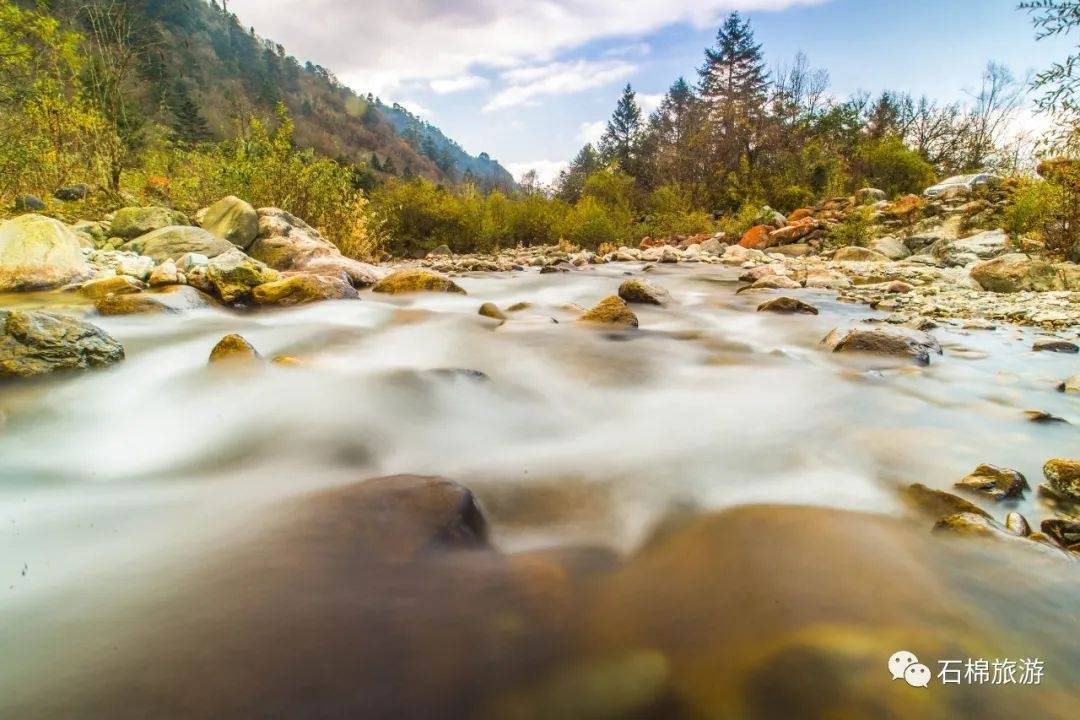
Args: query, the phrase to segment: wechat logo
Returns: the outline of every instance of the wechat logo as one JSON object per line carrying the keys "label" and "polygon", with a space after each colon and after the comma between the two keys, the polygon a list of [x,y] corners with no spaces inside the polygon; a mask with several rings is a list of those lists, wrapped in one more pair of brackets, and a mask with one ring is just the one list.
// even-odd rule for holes
{"label": "wechat logo", "polygon": [[903,679],[913,687],[927,687],[931,679],[931,671],[926,665],[920,664],[917,657],[909,651],[898,651],[891,656],[888,661],[888,667],[893,680]]}

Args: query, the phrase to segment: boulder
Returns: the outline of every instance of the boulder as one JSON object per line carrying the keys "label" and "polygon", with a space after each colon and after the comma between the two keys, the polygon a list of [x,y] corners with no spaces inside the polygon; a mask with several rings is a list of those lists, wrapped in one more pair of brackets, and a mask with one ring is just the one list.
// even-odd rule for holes
{"label": "boulder", "polygon": [[53,196],[57,199],[69,202],[77,201],[85,199],[90,194],[90,187],[85,184],[74,184],[61,187],[54,191]]}
{"label": "boulder", "polygon": [[351,541],[363,543],[366,552],[383,561],[403,561],[443,549],[471,549],[487,547],[489,534],[488,524],[476,498],[470,490],[454,481],[439,477],[403,475],[371,479],[343,489],[331,491],[321,496],[328,514],[319,514],[347,524]]}
{"label": "boulder", "polygon": [[798,299],[784,296],[772,299],[758,306],[757,312],[769,312],[785,314],[802,314],[819,315],[819,310],[815,307]]}
{"label": "boulder", "polygon": [[214,287],[219,297],[226,303],[232,303],[249,299],[255,287],[278,280],[280,274],[266,265],[248,256],[230,244],[231,249],[210,259],[207,269],[207,278]]}
{"label": "boulder", "polygon": [[0,292],[46,289],[83,280],[92,275],[92,270],[85,260],[78,236],[69,228],[59,221],[39,215],[30,214],[20,216],[0,224]]}
{"label": "boulder", "polygon": [[646,280],[633,278],[623,282],[618,289],[618,296],[628,303],[659,305],[665,305],[671,301],[670,293],[666,289]]}
{"label": "boulder", "polygon": [[748,291],[780,289],[786,290],[791,289],[801,289],[802,285],[796,280],[783,276],[773,274],[762,277],[746,287],[740,288],[737,293]]}
{"label": "boulder", "polygon": [[275,208],[258,209],[259,229],[258,237],[247,250],[250,256],[279,271],[294,271],[337,276],[344,274],[354,287],[361,288],[374,285],[382,274],[374,266],[343,256],[337,247],[304,221],[283,210]]}
{"label": "boulder", "polygon": [[832,259],[837,262],[889,262],[891,258],[876,250],[855,246],[846,246],[837,250]]}
{"label": "boulder", "polygon": [[448,245],[443,244],[437,247],[428,253],[428,257],[442,257],[451,256],[452,252]]}
{"label": "boulder", "polygon": [[802,243],[788,244],[769,248],[769,254],[778,254],[787,257],[798,258],[813,254],[814,248],[810,244]]}
{"label": "boulder", "polygon": [[784,227],[788,221],[783,214],[766,205],[760,211],[754,220],[754,224],[768,226],[772,229]]}
{"label": "boulder", "polygon": [[74,317],[44,312],[0,311],[0,377],[31,377],[56,371],[81,369],[104,366],[124,359],[124,349],[116,340],[103,330]]}
{"label": "boulder", "polygon": [[138,279],[125,275],[116,275],[109,277],[104,277],[86,282],[80,288],[80,292],[83,296],[95,300],[114,294],[118,295],[138,293],[146,289],[147,285]]}
{"label": "boulder", "polygon": [[1059,273],[1050,263],[1018,253],[1010,253],[975,265],[971,270],[971,277],[985,290],[1000,293],[1012,293],[1026,291],[1046,291],[1060,289],[1062,285]]}
{"label": "boulder", "polygon": [[1072,519],[1050,519],[1044,520],[1041,524],[1041,530],[1064,547],[1080,551],[1080,521]]}
{"label": "boulder", "polygon": [[1070,354],[1077,354],[1080,350],[1080,346],[1072,342],[1061,340],[1048,340],[1044,341],[1038,341],[1034,343],[1032,348],[1034,352],[1052,352]]}
{"label": "boulder", "polygon": [[329,300],[356,299],[358,294],[355,288],[344,279],[301,273],[257,286],[252,290],[252,297],[255,303],[262,305],[275,305],[288,306]]}
{"label": "boulder", "polygon": [[241,199],[234,196],[229,196],[220,200],[200,213],[200,225],[214,236],[228,241],[242,250],[246,250],[255,240],[259,233],[259,216],[253,207]]}
{"label": "boulder", "polygon": [[121,249],[152,258],[155,263],[160,263],[170,259],[176,259],[188,253],[200,254],[211,258],[235,249],[234,245],[226,240],[216,237],[205,230],[191,226],[167,226],[140,236],[125,243]]}
{"label": "boulder", "polygon": [[1005,525],[1007,529],[1020,536],[1025,537],[1030,536],[1032,532],[1031,527],[1026,518],[1020,512],[1010,512],[1006,518]]}
{"label": "boulder", "polygon": [[22,194],[15,197],[13,204],[13,209],[17,212],[38,212],[46,209],[46,205],[43,200],[36,196],[31,194]]}
{"label": "boulder", "polygon": [[1055,458],[1046,462],[1043,467],[1044,476],[1052,488],[1059,493],[1075,500],[1080,500],[1080,459]]}
{"label": "boulder", "polygon": [[890,236],[875,240],[869,245],[870,249],[894,261],[903,260],[912,254],[903,240]]}
{"label": "boulder", "polygon": [[175,314],[214,306],[213,298],[197,289],[186,285],[171,285],[152,292],[144,292],[129,294],[112,294],[99,298],[94,305],[100,315],[110,316],[162,313],[167,314]]}
{"label": "boulder", "polygon": [[493,303],[487,302],[482,304],[479,309],[478,314],[485,317],[500,321],[505,321],[507,318],[505,314]]}
{"label": "boulder", "polygon": [[211,351],[208,362],[212,364],[226,363],[231,364],[246,364],[261,361],[261,356],[247,340],[238,334],[231,334],[222,338]]}
{"label": "boulder", "polygon": [[376,283],[372,292],[390,294],[401,294],[421,292],[440,292],[466,294],[463,289],[447,277],[433,271],[415,268],[398,270],[388,275]]}
{"label": "boulder", "polygon": [[942,348],[934,338],[922,332],[906,328],[896,327],[867,329],[833,330],[821,342],[834,352],[848,352],[865,353],[912,359],[920,365],[928,365],[932,354],[943,354]]}
{"label": "boulder", "polygon": [[738,245],[748,249],[757,249],[759,250],[767,248],[774,244],[771,238],[772,227],[765,225],[756,225],[748,230],[743,236]]}
{"label": "boulder", "polygon": [[1064,380],[1058,387],[1058,391],[1069,394],[1080,394],[1080,375],[1074,375]]}
{"label": "boulder", "polygon": [[1024,490],[1028,489],[1028,484],[1024,476],[1016,470],[1002,468],[987,464],[981,464],[969,474],[955,484],[956,488],[985,495],[995,500],[1013,499],[1022,497]]}
{"label": "boulder", "polygon": [[623,299],[617,296],[609,296],[581,316],[580,320],[585,322],[633,327],[639,327],[638,318]]}
{"label": "boulder", "polygon": [[160,229],[175,226],[186,226],[190,225],[188,218],[183,213],[163,207],[128,207],[117,210],[112,219],[111,232],[113,236],[131,240]]}
{"label": "boulder", "polygon": [[981,260],[987,260],[1008,252],[1010,244],[1009,236],[1002,230],[992,230],[965,238],[957,239],[943,239],[936,242],[930,249],[931,255],[948,267],[965,267],[973,264]]}
{"label": "boulder", "polygon": [[769,246],[792,244],[806,237],[823,226],[821,223],[813,218],[807,217],[780,228],[774,231],[769,234]]}
{"label": "boulder", "polygon": [[721,240],[721,239],[714,236],[703,241],[700,246],[700,252],[713,255],[718,255],[722,254],[726,246]]}
{"label": "boulder", "polygon": [[111,233],[111,226],[108,222],[81,220],[70,226],[72,231],[85,240],[82,244],[85,247],[94,248],[104,245],[108,240]]}
{"label": "boulder", "polygon": [[866,187],[858,190],[855,194],[855,200],[858,205],[872,205],[878,202],[885,201],[887,198],[885,191],[879,189]]}

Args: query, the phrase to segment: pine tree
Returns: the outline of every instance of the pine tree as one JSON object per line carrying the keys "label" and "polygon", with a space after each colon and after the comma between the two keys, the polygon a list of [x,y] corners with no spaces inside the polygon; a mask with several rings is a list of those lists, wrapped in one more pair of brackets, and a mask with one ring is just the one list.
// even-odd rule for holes
{"label": "pine tree", "polygon": [[379,160],[378,156],[374,151],[371,155],[370,163],[369,164],[372,170],[378,171],[382,171],[383,167]]}
{"label": "pine tree", "polygon": [[657,109],[650,118],[643,145],[643,154],[647,162],[651,185],[674,183],[689,184],[697,178],[699,167],[697,145],[700,141],[701,117],[701,103],[686,80],[680,77],[669,89]]}
{"label": "pine tree", "polygon": [[599,154],[591,144],[586,144],[566,169],[560,172],[556,185],[557,189],[556,193],[559,198],[569,203],[575,203],[580,199],[585,182],[590,175],[602,169],[603,161]]}
{"label": "pine tree", "polygon": [[198,106],[191,98],[185,86],[181,83],[177,83],[174,87],[172,96],[168,103],[173,116],[171,125],[176,139],[189,143],[196,143],[208,140],[211,136],[208,124],[201,114]]}
{"label": "pine tree", "polygon": [[699,93],[707,109],[714,133],[718,160],[730,170],[736,170],[744,159],[752,165],[756,141],[765,116],[769,82],[761,47],[755,40],[750,23],[733,11],[718,30],[715,47],[706,50],[706,63],[699,69]]}
{"label": "pine tree", "polygon": [[642,130],[642,113],[631,85],[626,84],[613,115],[600,142],[600,153],[605,161],[617,163],[624,172],[634,175],[635,167]]}

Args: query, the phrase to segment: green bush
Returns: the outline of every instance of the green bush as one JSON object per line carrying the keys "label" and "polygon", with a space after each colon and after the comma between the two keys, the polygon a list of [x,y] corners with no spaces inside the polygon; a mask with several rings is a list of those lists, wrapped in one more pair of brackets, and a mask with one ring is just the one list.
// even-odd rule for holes
{"label": "green bush", "polygon": [[916,152],[905,145],[902,140],[896,137],[887,137],[882,139],[866,141],[858,149],[854,158],[855,176],[860,184],[881,189],[890,197],[911,193],[920,193],[935,182],[936,175],[933,167]]}
{"label": "green bush", "polygon": [[833,248],[852,246],[865,246],[871,238],[871,234],[873,211],[870,207],[863,206],[852,209],[846,216],[843,221],[829,231],[826,240],[826,246]]}
{"label": "green bush", "polygon": [[595,198],[587,195],[579,200],[571,209],[564,220],[563,238],[579,247],[596,250],[601,244],[608,243],[618,245],[627,237],[629,221],[629,216],[607,207]]}

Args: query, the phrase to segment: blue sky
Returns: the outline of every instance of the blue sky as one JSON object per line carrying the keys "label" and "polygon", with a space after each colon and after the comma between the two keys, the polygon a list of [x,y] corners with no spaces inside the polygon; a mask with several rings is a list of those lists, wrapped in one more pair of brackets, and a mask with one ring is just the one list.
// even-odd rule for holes
{"label": "blue sky", "polygon": [[531,166],[550,176],[600,129],[613,107],[622,85],[631,81],[648,109],[679,74],[693,78],[706,46],[712,43],[719,20],[733,8],[748,14],[771,67],[789,60],[801,49],[815,66],[829,70],[833,93],[842,98],[858,90],[898,89],[946,100],[964,100],[964,89],[975,89],[987,60],[1001,61],[1021,77],[1064,56],[1076,47],[1077,37],[1036,41],[1028,16],[1017,11],[1015,0],[369,0],[232,0],[229,6],[263,35],[284,43],[291,53],[327,66],[358,92],[372,91],[415,110],[474,153],[486,151],[519,174]]}

